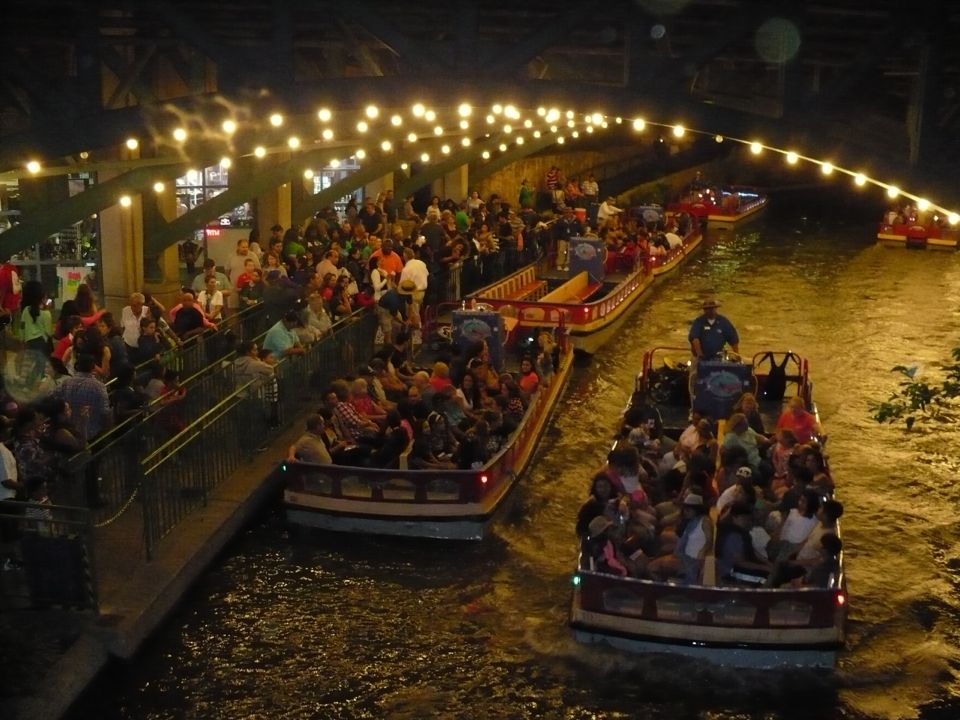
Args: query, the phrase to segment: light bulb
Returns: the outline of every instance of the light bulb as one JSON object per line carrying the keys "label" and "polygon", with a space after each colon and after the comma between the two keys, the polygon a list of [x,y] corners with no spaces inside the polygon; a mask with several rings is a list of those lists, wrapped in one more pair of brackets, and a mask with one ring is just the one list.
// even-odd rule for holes
{"label": "light bulb", "polygon": [[139,146],[139,141],[135,138],[132,137],[127,139],[125,144],[128,149],[132,151],[132,150],[136,150]]}
{"label": "light bulb", "polygon": [[321,108],[318,112],[318,119],[323,122],[329,122],[332,116],[331,111],[327,108]]}
{"label": "light bulb", "polygon": [[257,146],[254,150],[254,154],[257,158],[261,158],[265,157],[266,153],[266,149],[262,146]]}
{"label": "light bulb", "polygon": [[269,120],[270,124],[275,127],[279,127],[283,124],[284,120],[283,116],[279,113],[274,113],[270,115]]}
{"label": "light bulb", "polygon": [[372,104],[366,107],[365,112],[366,116],[371,120],[377,118],[379,114],[379,110],[377,106]]}
{"label": "light bulb", "polygon": [[237,124],[233,119],[224,120],[221,126],[225,134],[231,135],[235,133],[237,129]]}
{"label": "light bulb", "polygon": [[636,131],[643,131],[646,125],[645,120],[641,118],[638,118],[633,121],[633,129]]}

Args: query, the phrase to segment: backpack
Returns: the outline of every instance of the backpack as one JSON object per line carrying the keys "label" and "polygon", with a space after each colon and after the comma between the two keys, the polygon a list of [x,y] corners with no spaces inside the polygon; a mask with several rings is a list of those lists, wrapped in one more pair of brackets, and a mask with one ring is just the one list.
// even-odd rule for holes
{"label": "backpack", "polygon": [[781,363],[777,364],[773,352],[768,352],[760,358],[760,363],[769,360],[770,365],[770,369],[759,392],[759,396],[761,400],[775,401],[779,402],[783,400],[785,394],[787,381],[786,376],[786,366],[791,357],[789,353],[785,355]]}

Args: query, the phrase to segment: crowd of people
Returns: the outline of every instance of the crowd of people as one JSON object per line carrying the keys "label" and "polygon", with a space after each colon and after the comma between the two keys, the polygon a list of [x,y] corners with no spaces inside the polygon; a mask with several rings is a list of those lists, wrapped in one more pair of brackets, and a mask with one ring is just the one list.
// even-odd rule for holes
{"label": "crowd of people", "polygon": [[658,409],[650,399],[639,397],[623,417],[617,443],[608,455],[606,466],[592,477],[589,497],[579,511],[576,528],[585,554],[599,571],[621,576],[695,584],[703,583],[706,557],[716,557],[716,584],[779,587],[787,584],[827,588],[838,573],[841,547],[837,524],[844,507],[833,498],[834,484],[823,454],[819,425],[799,397],[791,398],[772,432],[765,431],[756,398],[748,393],[741,397],[734,414],[728,419],[721,443],[717,441],[715,421],[693,410],[689,424],[676,439],[665,434]]}
{"label": "crowd of people", "polygon": [[289,461],[385,468],[403,466],[411,470],[440,469],[475,469],[483,466],[498,452],[523,419],[534,393],[551,382],[560,353],[550,333],[541,333],[535,352],[521,360],[518,373],[500,372],[492,363],[487,342],[478,340],[464,348],[451,346],[448,353],[441,353],[429,367],[419,367],[409,360],[410,332],[403,330],[392,336],[392,342],[376,352],[358,372],[338,379],[324,392],[324,400],[316,413],[307,419],[305,432],[289,449]]}

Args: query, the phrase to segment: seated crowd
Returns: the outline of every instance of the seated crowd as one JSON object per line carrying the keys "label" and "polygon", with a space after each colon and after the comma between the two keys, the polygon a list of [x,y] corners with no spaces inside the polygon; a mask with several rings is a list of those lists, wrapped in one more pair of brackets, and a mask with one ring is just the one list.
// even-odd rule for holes
{"label": "seated crowd", "polygon": [[540,336],[537,356],[522,359],[518,374],[499,372],[491,362],[489,349],[484,341],[477,341],[461,351],[455,347],[429,368],[416,367],[409,358],[410,332],[402,329],[393,336],[393,342],[377,352],[356,374],[337,379],[325,392],[323,405],[307,420],[305,433],[289,448],[289,461],[387,468],[430,469],[476,469],[486,464],[503,446],[522,421],[532,397],[541,385],[550,384],[557,351],[547,332]]}
{"label": "seated crowd", "polygon": [[844,507],[833,498],[834,485],[824,458],[816,418],[804,409],[802,399],[792,398],[772,434],[764,432],[755,397],[745,394],[727,423],[722,443],[717,442],[714,422],[693,411],[690,423],[676,441],[664,434],[658,410],[652,403],[640,398],[624,415],[618,440],[603,469],[592,478],[589,497],[579,511],[576,528],[585,554],[599,571],[639,578],[695,584],[703,582],[705,558],[715,556],[717,585],[813,586],[826,588],[838,571],[842,546],[837,524]]}

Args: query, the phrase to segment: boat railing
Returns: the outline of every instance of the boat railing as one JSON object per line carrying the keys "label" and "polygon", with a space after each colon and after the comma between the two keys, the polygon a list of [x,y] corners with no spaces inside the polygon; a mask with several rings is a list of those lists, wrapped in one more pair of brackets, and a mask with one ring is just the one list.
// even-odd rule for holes
{"label": "boat railing", "polygon": [[828,588],[812,587],[769,588],[749,586],[711,586],[689,585],[617,576],[588,569],[582,557],[573,581],[580,595],[580,605],[583,610],[636,618],[655,622],[750,628],[826,628],[838,626],[845,610],[846,598],[841,575],[835,576]]}

